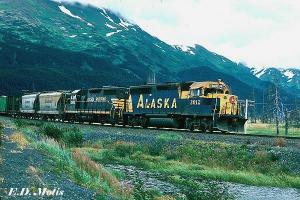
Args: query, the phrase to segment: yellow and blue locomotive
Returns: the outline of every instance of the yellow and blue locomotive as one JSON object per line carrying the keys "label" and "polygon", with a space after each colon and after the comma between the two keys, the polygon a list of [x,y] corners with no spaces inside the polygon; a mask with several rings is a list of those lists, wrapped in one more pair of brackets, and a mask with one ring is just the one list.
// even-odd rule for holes
{"label": "yellow and blue locomotive", "polygon": [[124,118],[128,124],[132,126],[139,125],[145,127],[149,126],[162,127],[171,127],[190,130],[199,129],[202,131],[208,131],[218,130],[226,132],[243,132],[246,119],[242,118],[237,96],[231,94],[229,87],[220,79],[216,82],[209,81],[203,82],[196,82],[174,83],[158,84],[135,86],[129,88],[129,95],[126,104],[126,111],[124,115]]}

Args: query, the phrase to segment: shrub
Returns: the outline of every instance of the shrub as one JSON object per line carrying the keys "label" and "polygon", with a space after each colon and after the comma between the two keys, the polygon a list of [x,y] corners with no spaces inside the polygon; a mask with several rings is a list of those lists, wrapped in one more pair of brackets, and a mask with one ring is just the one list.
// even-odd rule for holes
{"label": "shrub", "polygon": [[134,152],[138,151],[138,147],[135,143],[122,141],[118,141],[113,144],[113,146],[114,150],[117,156],[124,157],[132,155]]}
{"label": "shrub", "polygon": [[182,136],[178,134],[172,134],[168,133],[170,134],[161,134],[158,136],[157,137],[158,140],[165,142],[171,142],[179,140],[183,139],[182,138]]}
{"label": "shrub", "polygon": [[197,181],[189,179],[185,179],[177,178],[172,180],[177,183],[182,188],[182,192],[184,193],[186,197],[185,199],[192,200],[206,200],[208,199],[215,200],[224,199],[222,200],[229,199],[233,199],[233,196],[229,194],[228,189],[227,187],[222,186],[217,183],[212,181],[210,182],[205,182],[201,183]]}
{"label": "shrub", "polygon": [[77,147],[82,146],[83,142],[83,135],[81,131],[77,128],[75,128],[63,129],[51,124],[49,124],[47,125],[42,127],[41,131],[43,135],[52,138],[58,142],[62,143],[70,147],[75,146]]}
{"label": "shrub", "polygon": [[168,146],[164,148],[162,154],[163,152],[163,154],[166,158],[166,159],[170,160],[174,160],[179,159],[181,155],[180,154],[178,150],[178,148],[175,148],[171,146]]}
{"label": "shrub", "polygon": [[145,188],[141,180],[139,179],[135,179],[134,181],[134,185],[133,194],[134,200],[152,200],[161,195],[160,194],[158,191],[152,190]]}
{"label": "shrub", "polygon": [[179,149],[178,148],[179,154],[182,160],[188,161],[192,161],[197,160],[198,156],[199,157],[198,153],[199,155],[197,148],[194,147],[196,146],[189,144],[184,144],[186,145],[182,145]]}
{"label": "shrub", "polygon": [[78,147],[82,146],[83,142],[83,135],[81,131],[77,128],[73,128],[71,129],[67,129],[62,132],[62,141],[68,146],[74,146]]}
{"label": "shrub", "polygon": [[15,125],[19,128],[20,128],[25,126],[25,120],[17,119],[16,119],[13,121]]}
{"label": "shrub", "polygon": [[61,129],[54,125],[49,124],[47,125],[42,127],[42,130],[41,130],[44,135],[54,139],[57,141],[60,141],[62,137],[63,132],[62,129]]}
{"label": "shrub", "polygon": [[32,126],[41,127],[45,124],[44,123],[43,121],[27,120],[20,119],[16,119],[13,121],[15,125],[19,128],[25,127],[28,126]]}
{"label": "shrub", "polygon": [[274,146],[282,147],[286,146],[286,140],[283,138],[280,137],[276,138],[274,142]]}

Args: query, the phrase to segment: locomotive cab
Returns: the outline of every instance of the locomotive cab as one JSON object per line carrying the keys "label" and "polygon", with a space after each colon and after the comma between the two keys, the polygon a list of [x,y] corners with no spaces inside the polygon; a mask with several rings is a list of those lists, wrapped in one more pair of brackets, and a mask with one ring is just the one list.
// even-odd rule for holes
{"label": "locomotive cab", "polygon": [[228,87],[222,80],[218,80],[218,82],[194,82],[190,87],[190,97],[205,97],[214,98],[219,95],[216,94],[229,94],[231,93]]}
{"label": "locomotive cab", "polygon": [[220,107],[214,112],[222,115],[239,115],[240,111],[239,107],[238,102],[237,96],[233,95],[232,94],[229,88],[223,81],[219,79],[217,82],[205,81],[207,82],[195,82],[190,86],[189,97],[190,98],[198,98],[196,97],[215,99],[215,104],[219,101]]}

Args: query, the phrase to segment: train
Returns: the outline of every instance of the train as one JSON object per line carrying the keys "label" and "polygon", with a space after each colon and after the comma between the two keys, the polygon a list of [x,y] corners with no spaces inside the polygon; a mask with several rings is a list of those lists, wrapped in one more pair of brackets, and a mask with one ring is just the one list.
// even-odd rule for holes
{"label": "train", "polygon": [[133,127],[137,126],[145,128],[149,127],[168,128],[187,129],[191,131],[198,130],[205,132],[209,131],[234,132],[239,133],[244,131],[244,126],[247,119],[242,115],[241,108],[237,96],[232,93],[228,85],[221,80],[209,81],[198,82],[196,81],[140,85],[127,87],[105,86],[97,88],[73,90],[49,91],[44,92],[28,93],[18,96],[0,96],[0,114],[3,114],[18,118],[49,120],[63,121],[67,122],[94,123],[129,126]]}

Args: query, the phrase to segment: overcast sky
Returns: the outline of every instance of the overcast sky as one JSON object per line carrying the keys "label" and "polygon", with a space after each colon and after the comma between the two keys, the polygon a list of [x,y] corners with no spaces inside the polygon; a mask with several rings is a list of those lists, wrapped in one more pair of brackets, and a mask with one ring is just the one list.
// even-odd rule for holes
{"label": "overcast sky", "polygon": [[201,44],[210,50],[218,53],[238,62],[244,62],[251,66],[262,67],[266,66],[287,67],[300,67],[300,0],[66,0],[69,1],[77,1],[107,8],[120,13],[125,17],[138,25],[151,34],[170,44],[181,44],[186,45]]}

